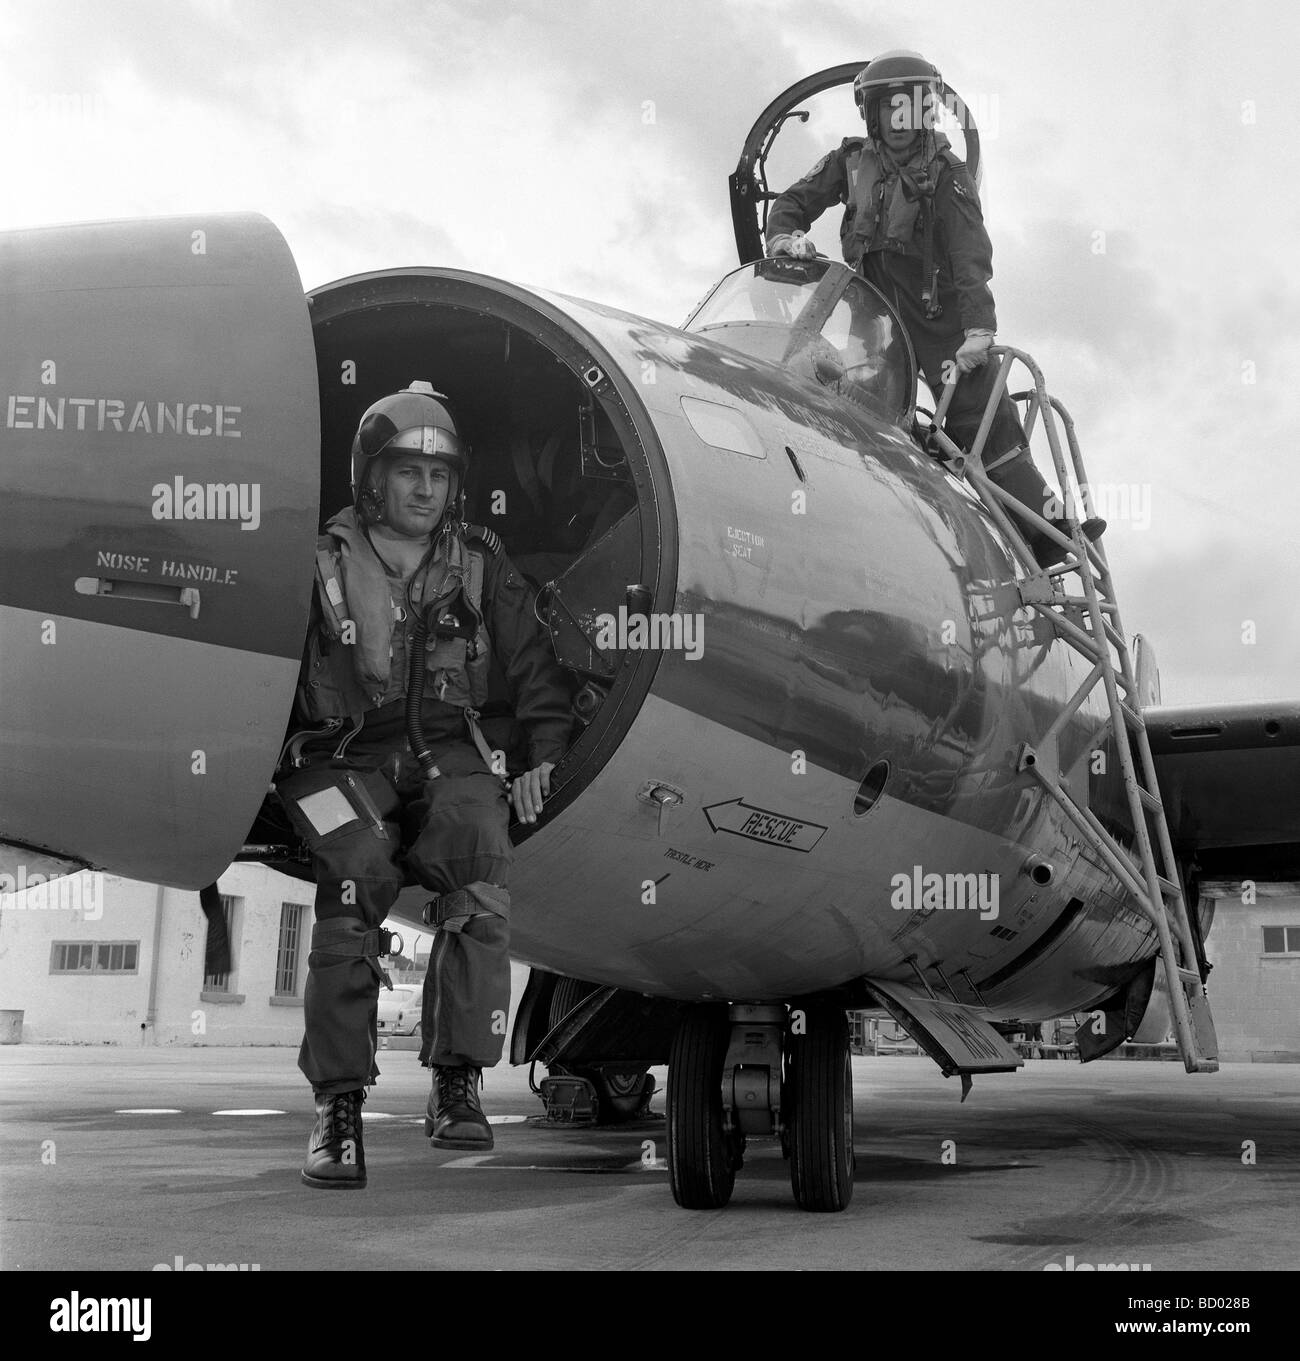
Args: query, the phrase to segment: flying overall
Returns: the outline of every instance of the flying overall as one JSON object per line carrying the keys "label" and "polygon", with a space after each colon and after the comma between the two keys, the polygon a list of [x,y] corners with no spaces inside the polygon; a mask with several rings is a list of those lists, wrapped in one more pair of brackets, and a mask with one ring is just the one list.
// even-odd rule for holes
{"label": "flying overall", "polygon": [[[418,883],[433,894],[423,920],[436,930],[423,994],[421,1063],[433,1069],[425,1131],[434,1147],[485,1151],[494,1141],[478,1096],[482,1070],[500,1061],[509,999],[510,809],[524,822],[535,822],[571,733],[571,687],[534,612],[534,593],[513,567],[494,531],[465,524],[461,513],[469,453],[446,402],[427,382],[415,382],[365,411],[352,444],[353,504],[332,517],[318,546],[315,597],[295,709],[299,730],[288,744],[276,793],[311,853],[317,887],[299,1066],[313,1087],[316,1118],[301,1179],[314,1188],[352,1188],[366,1185],[361,1113],[365,1089],[375,1081],[377,1001],[392,937],[382,924],[404,884]],[[490,749],[478,721],[490,694],[508,693],[510,710],[527,735],[529,769],[505,787],[503,752]]]}
{"label": "flying overall", "polygon": [[[876,57],[855,77],[854,93],[868,136],[847,138],[772,202],[767,225],[768,255],[809,258],[815,250],[804,234],[824,211],[838,203],[845,207],[840,232],[843,257],[892,303],[910,337],[918,364],[937,401],[951,375],[961,374],[945,420],[945,431],[959,447],[971,448],[996,379],[996,369],[985,362],[998,326],[991,287],[992,253],[975,182],[935,122],[944,87],[938,70],[918,53],[900,50]],[[1061,497],[1049,488],[1033,465],[1026,434],[1009,396],[1001,395],[983,453],[984,470],[995,483],[1068,534],[1070,525],[1060,516]],[[1062,559],[1064,551],[1044,534],[1019,522],[1041,567]],[[1105,528],[1104,520],[1090,519],[1083,524],[1084,535],[1095,540]]]}

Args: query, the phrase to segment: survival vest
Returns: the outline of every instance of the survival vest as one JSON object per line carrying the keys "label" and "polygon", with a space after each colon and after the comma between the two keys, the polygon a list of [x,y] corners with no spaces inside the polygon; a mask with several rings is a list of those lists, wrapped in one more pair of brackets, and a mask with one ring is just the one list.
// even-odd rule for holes
{"label": "survival vest", "polygon": [[316,590],[320,611],[320,626],[310,630],[298,694],[301,717],[311,724],[348,717],[353,719],[406,693],[410,650],[418,622],[417,611],[432,601],[431,624],[426,647],[426,695],[463,709],[480,709],[487,700],[491,647],[482,612],[485,553],[466,541],[477,538],[492,552],[500,551],[500,541],[491,530],[465,525],[460,533],[440,535],[435,555],[409,579],[403,603],[394,603],[392,582],[349,508],[330,521],[327,534],[319,538],[316,557]]}
{"label": "survival vest", "polygon": [[[934,264],[934,191],[945,168],[960,167],[964,164],[954,153],[942,134],[936,134],[936,152],[926,165],[924,176],[918,179],[915,170],[903,170],[888,203],[884,202],[887,179],[880,155],[868,140],[856,138],[846,140],[845,169],[847,180],[847,204],[840,232],[844,260],[857,270],[864,254],[870,250],[883,221],[884,237],[882,248],[922,257],[922,297],[928,317],[937,317],[941,311],[937,301],[937,269]],[[920,218],[921,242],[915,239]]]}

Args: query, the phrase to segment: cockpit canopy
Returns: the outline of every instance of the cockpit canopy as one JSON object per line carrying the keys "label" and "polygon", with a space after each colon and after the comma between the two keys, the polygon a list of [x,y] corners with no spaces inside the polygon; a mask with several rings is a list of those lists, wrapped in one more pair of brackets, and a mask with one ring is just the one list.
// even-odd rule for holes
{"label": "cockpit canopy", "polygon": [[721,280],[687,319],[684,329],[786,368],[866,406],[885,419],[905,427],[910,423],[916,383],[915,360],[899,319],[881,294],[847,266],[823,258],[805,261],[782,257],[747,264]]}

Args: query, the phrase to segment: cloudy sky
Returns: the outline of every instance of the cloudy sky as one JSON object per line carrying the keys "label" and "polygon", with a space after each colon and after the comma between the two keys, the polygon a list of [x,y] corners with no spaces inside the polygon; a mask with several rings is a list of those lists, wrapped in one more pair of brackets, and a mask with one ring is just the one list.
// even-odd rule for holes
{"label": "cloudy sky", "polygon": [[[1294,590],[1300,472],[1300,206],[1293,57],[1300,46],[1300,11],[1288,3],[1069,3],[863,4],[858,0],[488,0],[460,3],[246,0],[9,0],[0,11],[0,138],[5,168],[0,229],[94,218],[253,208],[270,216],[288,238],[307,288],[362,270],[436,263],[512,277],[676,322],[735,261],[725,184],[753,118],[775,94],[808,72],[901,46],[923,49],[976,111],[985,128],[983,196],[994,248],[1001,338],[1035,354],[1077,420],[1094,482],[1136,488],[1133,515],[1115,515],[1107,541],[1128,629],[1148,633],[1158,649],[1166,703],[1300,696],[1300,631]],[[850,95],[825,99],[773,158],[775,187],[855,128]]]}

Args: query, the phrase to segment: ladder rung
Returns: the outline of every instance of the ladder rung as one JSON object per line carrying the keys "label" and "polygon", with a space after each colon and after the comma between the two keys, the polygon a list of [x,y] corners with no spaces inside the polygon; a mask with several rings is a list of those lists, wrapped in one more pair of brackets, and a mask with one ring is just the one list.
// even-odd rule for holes
{"label": "ladder rung", "polygon": [[1163,805],[1160,799],[1155,795],[1143,788],[1139,787],[1138,790],[1139,797],[1143,805],[1152,812],[1163,812]]}
{"label": "ladder rung", "polygon": [[[1180,886],[1173,881],[1157,873],[1156,881],[1162,895],[1175,897],[1181,900],[1182,894]],[[1145,869],[1141,858],[1125,851],[1124,858],[1136,879],[1145,885],[1146,878]]]}
{"label": "ladder rung", "polygon": [[1191,983],[1200,986],[1202,981],[1198,971],[1179,967],[1177,971],[1180,982],[1185,983]]}

